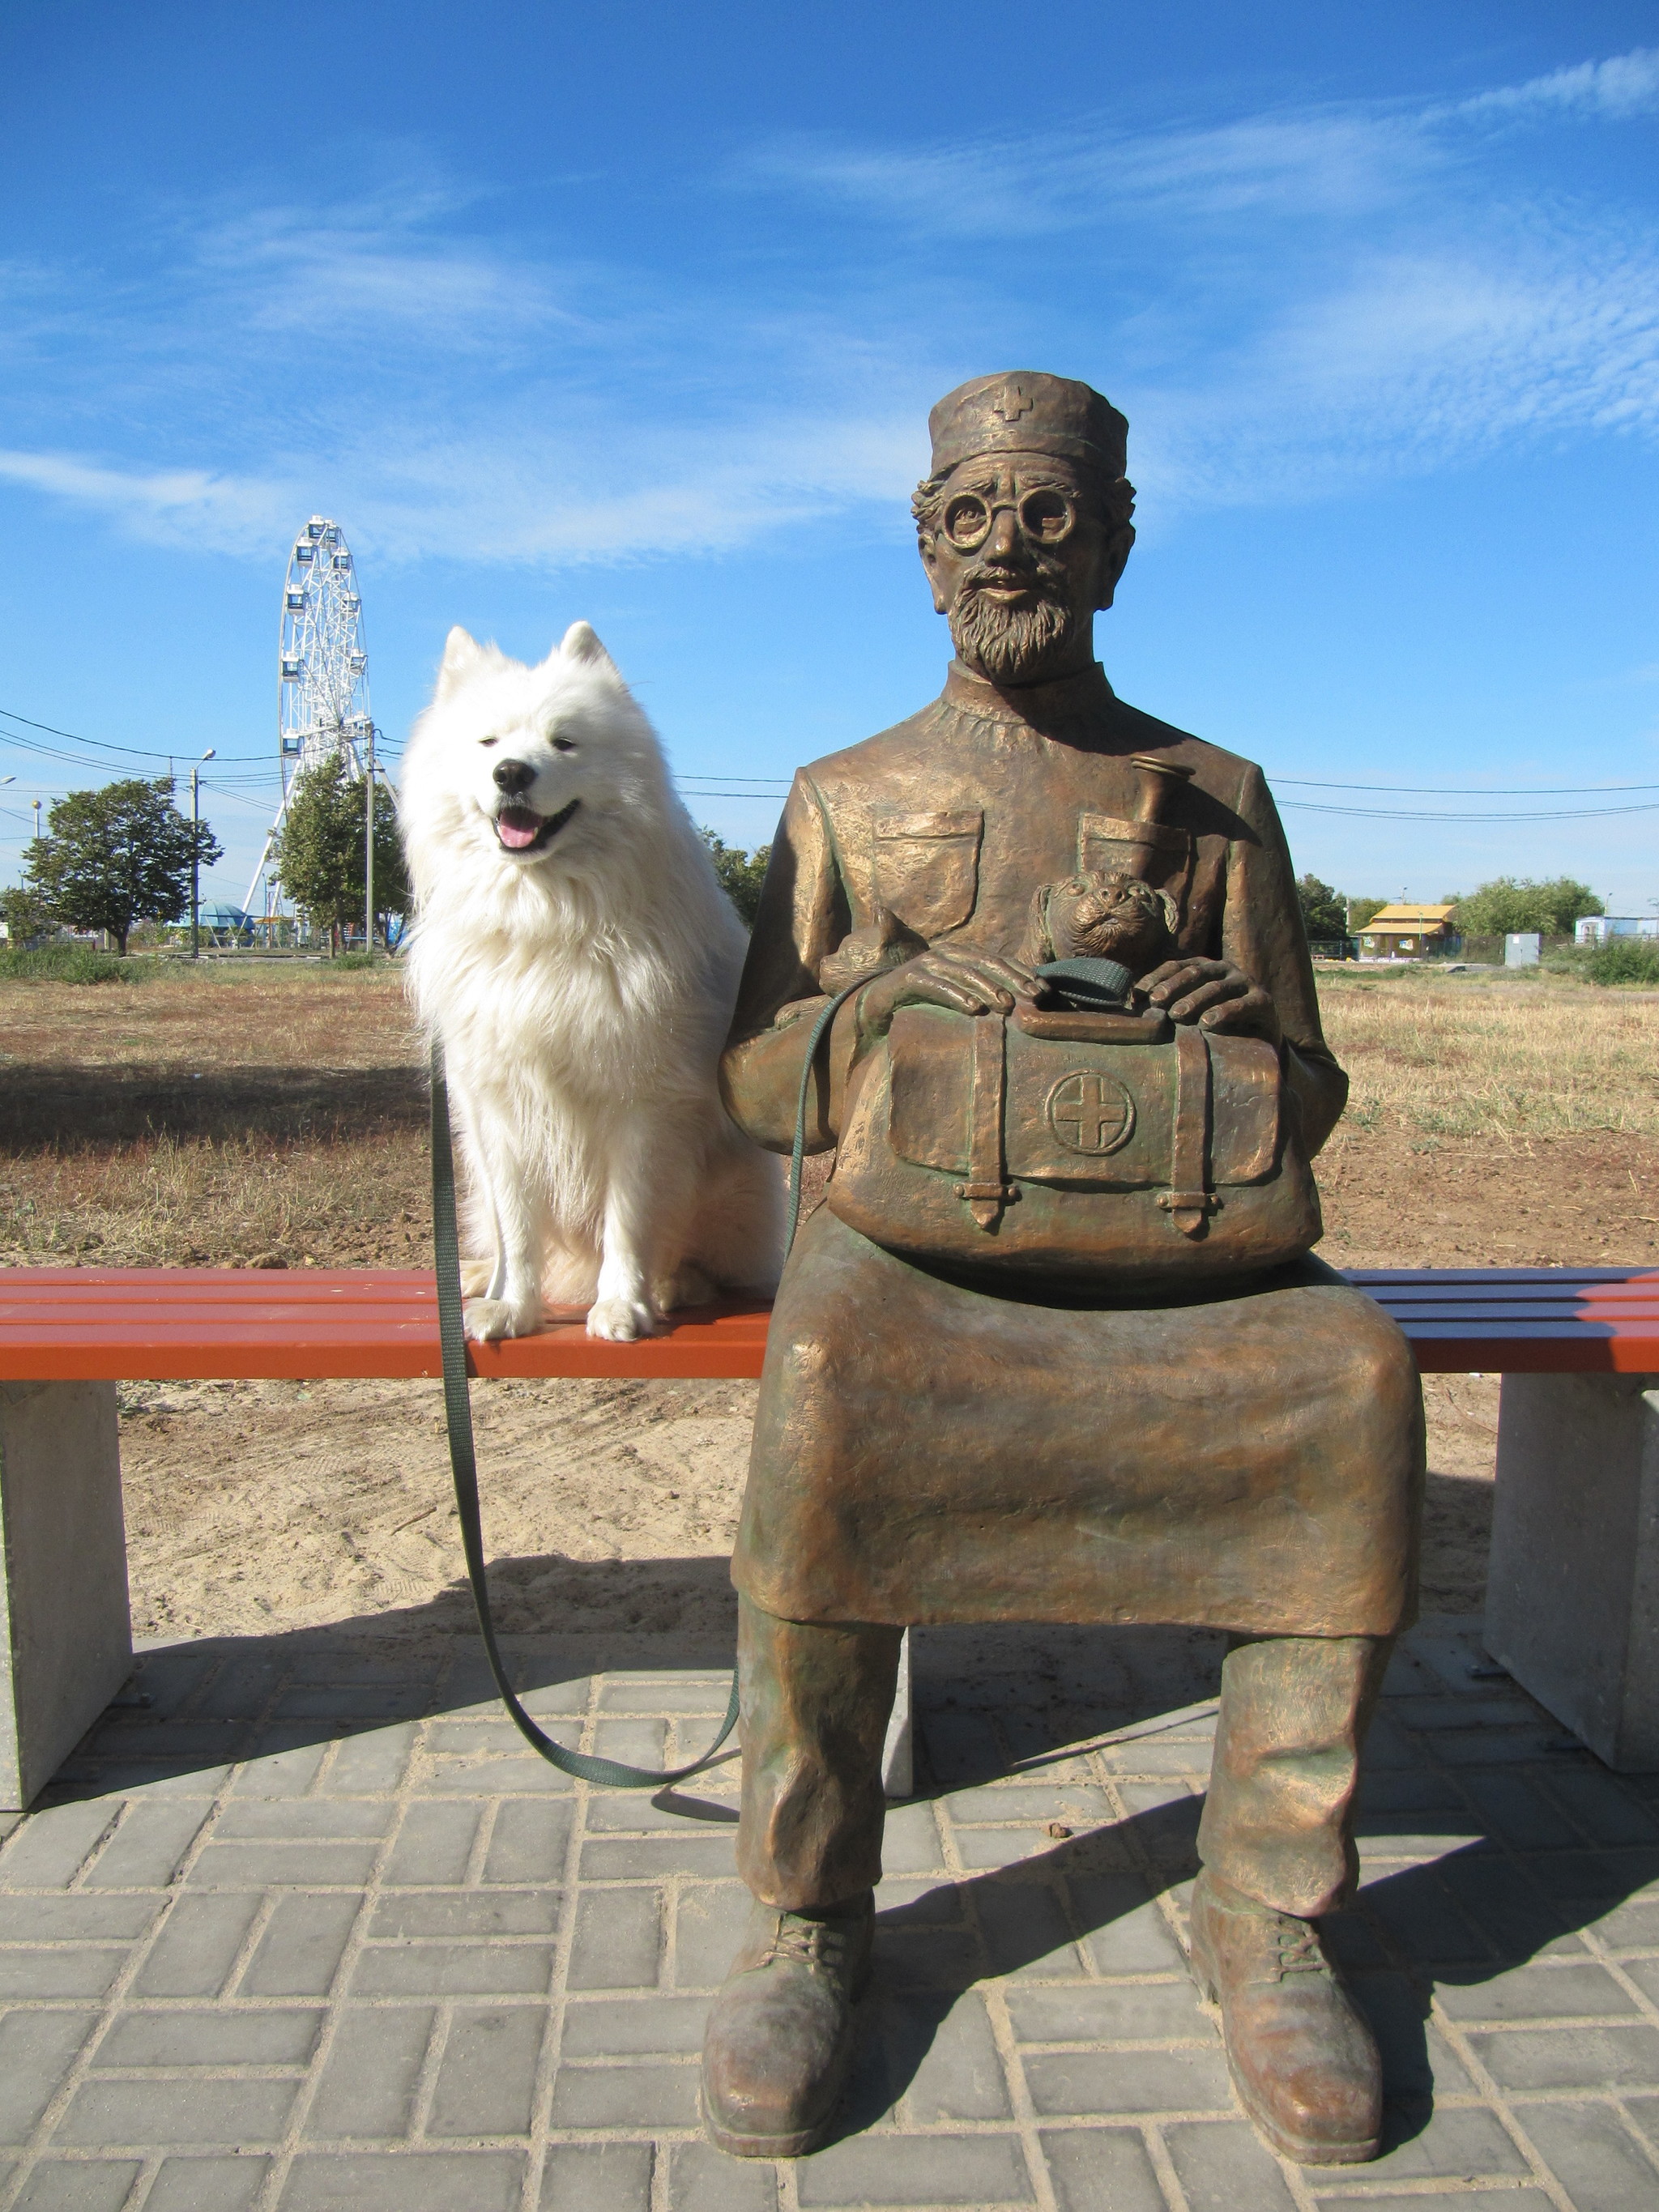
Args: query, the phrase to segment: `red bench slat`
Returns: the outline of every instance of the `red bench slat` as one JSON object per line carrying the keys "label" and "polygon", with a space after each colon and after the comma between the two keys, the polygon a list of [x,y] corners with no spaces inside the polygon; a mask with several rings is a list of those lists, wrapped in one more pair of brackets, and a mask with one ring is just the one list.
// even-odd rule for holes
{"label": "red bench slat", "polygon": [[[0,1380],[384,1377],[435,1376],[440,1370],[434,1287],[424,1271],[392,1269],[295,1270],[46,1268],[0,1270]],[[1659,1372],[1659,1270],[1582,1269],[1354,1270],[1349,1277],[1400,1320],[1424,1371]],[[473,1371],[480,1376],[756,1376],[761,1370],[770,1308],[736,1299],[686,1317],[661,1336],[629,1346],[588,1339],[577,1309],[533,1337],[470,1348]]]}

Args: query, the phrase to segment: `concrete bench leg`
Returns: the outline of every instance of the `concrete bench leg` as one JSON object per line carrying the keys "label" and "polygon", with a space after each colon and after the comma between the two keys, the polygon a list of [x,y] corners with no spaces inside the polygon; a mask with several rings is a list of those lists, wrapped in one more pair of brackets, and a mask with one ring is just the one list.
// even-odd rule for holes
{"label": "concrete bench leg", "polygon": [[0,1811],[25,1809],[118,1690],[132,1664],[115,1384],[103,1382],[0,1382]]}
{"label": "concrete bench leg", "polygon": [[884,1795],[890,1799],[908,1799],[914,1792],[914,1761],[912,1705],[912,1632],[907,1630],[902,1639],[895,1700],[884,1747],[883,1772]]}
{"label": "concrete bench leg", "polygon": [[1505,1375],[1502,1387],[1493,1531],[1484,1640],[1495,1659],[1611,1768],[1624,1772],[1659,1771],[1659,1376]]}

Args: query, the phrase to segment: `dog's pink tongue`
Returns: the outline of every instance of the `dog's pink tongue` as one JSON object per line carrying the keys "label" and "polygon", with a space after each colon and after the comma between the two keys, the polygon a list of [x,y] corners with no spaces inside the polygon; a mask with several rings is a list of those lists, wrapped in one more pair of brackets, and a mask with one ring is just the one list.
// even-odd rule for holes
{"label": "dog's pink tongue", "polygon": [[501,843],[509,849],[523,849],[533,844],[542,827],[542,818],[530,809],[510,808],[503,810],[497,821],[498,832]]}

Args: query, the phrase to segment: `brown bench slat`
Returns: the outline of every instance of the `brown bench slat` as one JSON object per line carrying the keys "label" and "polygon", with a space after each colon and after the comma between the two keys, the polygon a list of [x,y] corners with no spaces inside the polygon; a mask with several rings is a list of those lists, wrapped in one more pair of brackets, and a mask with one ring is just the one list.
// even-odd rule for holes
{"label": "brown bench slat", "polygon": [[[428,1273],[398,1269],[299,1270],[21,1268],[0,1271],[0,1379],[182,1379],[431,1376],[440,1372],[434,1288]],[[1659,1372],[1659,1273],[1650,1269],[1356,1270],[1349,1276],[1399,1319],[1425,1371]],[[614,1345],[587,1338],[579,1310],[568,1310],[534,1337],[470,1348],[473,1372],[482,1376],[753,1376],[760,1373],[770,1308],[734,1299],[687,1316],[662,1335],[635,1345]]]}

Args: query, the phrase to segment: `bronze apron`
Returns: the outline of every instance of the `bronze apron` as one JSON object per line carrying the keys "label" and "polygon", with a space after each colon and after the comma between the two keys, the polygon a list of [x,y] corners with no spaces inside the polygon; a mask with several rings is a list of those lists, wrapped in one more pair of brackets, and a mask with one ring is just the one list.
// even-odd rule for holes
{"label": "bronze apron", "polygon": [[968,1287],[895,1258],[820,1207],[802,1227],[781,1285],[769,1346],[732,1579],[766,1613],[806,1622],[930,1623],[999,1620],[1192,1624],[1268,1635],[1390,1636],[1409,1622],[1415,1602],[1415,1535],[1425,1465],[1420,1387],[1409,1347],[1382,1310],[1312,1257],[1245,1291],[1176,1305],[1082,1308]]}

